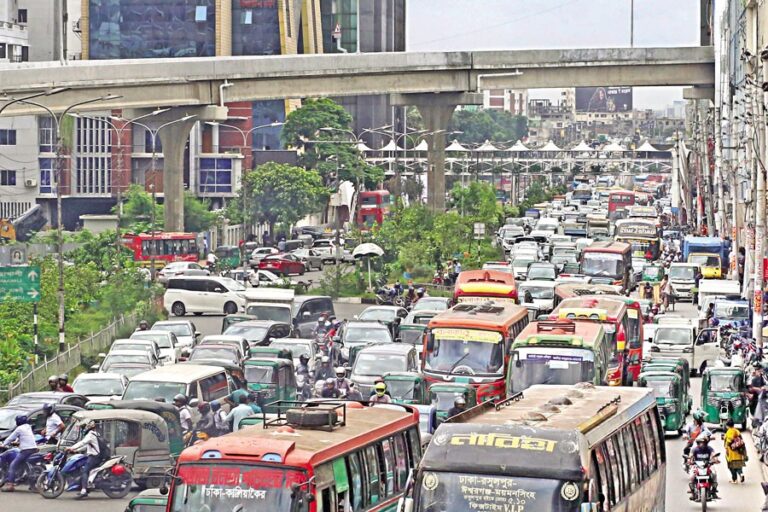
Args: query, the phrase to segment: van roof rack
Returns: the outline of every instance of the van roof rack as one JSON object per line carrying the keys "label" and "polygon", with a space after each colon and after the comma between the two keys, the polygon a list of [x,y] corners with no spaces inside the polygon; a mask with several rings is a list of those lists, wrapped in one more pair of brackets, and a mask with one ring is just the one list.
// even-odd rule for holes
{"label": "van roof rack", "polygon": [[[288,426],[301,428],[331,431],[338,427],[346,426],[347,410],[346,403],[334,401],[308,402],[285,400],[279,400],[267,404],[262,409],[262,422],[264,430],[273,427]],[[272,411],[268,420],[266,409]]]}

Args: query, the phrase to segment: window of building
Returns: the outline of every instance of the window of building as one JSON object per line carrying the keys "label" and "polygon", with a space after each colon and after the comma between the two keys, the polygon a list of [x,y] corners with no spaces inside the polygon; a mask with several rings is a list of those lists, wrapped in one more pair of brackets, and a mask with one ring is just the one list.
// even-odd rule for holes
{"label": "window of building", "polygon": [[27,15],[27,9],[19,9],[17,19],[18,17],[18,23],[23,24],[27,23],[28,16]]}
{"label": "window of building", "polygon": [[52,153],[55,151],[54,144],[54,138],[53,119],[50,117],[38,117],[38,128],[39,152],[44,153]]}
{"label": "window of building", "polygon": [[29,47],[27,46],[22,46],[21,49],[21,61],[24,62],[28,62],[29,60]]}
{"label": "window of building", "polygon": [[6,145],[11,146],[16,145],[16,129],[0,129],[0,146]]}
{"label": "window of building", "polygon": [[13,170],[0,170],[0,186],[16,186],[16,177],[17,171]]}
{"label": "window of building", "polygon": [[232,192],[232,163],[231,159],[225,158],[202,158],[200,161],[200,192],[218,194]]}
{"label": "window of building", "polygon": [[5,59],[7,56],[7,47],[6,43],[0,43],[0,59]]}
{"label": "window of building", "polygon": [[240,0],[232,0],[232,55],[277,55],[281,53],[279,16],[277,0],[261,2],[257,4]]}
{"label": "window of building", "polygon": [[55,172],[54,165],[54,159],[50,158],[39,158],[40,180],[40,194],[50,194],[54,193],[55,178],[54,173]]}
{"label": "window of building", "polygon": [[[154,137],[151,131],[144,129],[145,153],[162,153],[162,142],[160,136],[158,135]],[[154,143],[154,150],[153,147],[153,141]]]}

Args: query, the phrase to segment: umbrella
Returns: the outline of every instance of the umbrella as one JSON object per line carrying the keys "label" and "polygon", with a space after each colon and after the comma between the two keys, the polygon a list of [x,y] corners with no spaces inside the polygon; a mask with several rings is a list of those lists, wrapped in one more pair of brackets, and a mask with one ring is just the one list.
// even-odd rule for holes
{"label": "umbrella", "polygon": [[354,258],[366,257],[367,259],[369,290],[372,290],[372,286],[370,262],[370,256],[381,256],[385,253],[382,248],[376,244],[372,243],[362,243],[353,250],[352,254]]}

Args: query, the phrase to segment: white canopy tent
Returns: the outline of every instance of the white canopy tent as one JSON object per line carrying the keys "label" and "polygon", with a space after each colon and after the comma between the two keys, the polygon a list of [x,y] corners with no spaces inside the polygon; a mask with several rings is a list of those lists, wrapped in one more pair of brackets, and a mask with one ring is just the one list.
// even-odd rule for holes
{"label": "white canopy tent", "polygon": [[555,143],[550,140],[542,147],[537,149],[540,151],[562,151],[562,149],[558,147]]}

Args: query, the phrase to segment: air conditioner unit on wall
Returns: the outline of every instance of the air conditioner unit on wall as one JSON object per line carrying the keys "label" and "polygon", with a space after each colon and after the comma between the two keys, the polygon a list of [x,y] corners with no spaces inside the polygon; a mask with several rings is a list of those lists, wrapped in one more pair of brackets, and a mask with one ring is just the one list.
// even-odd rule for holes
{"label": "air conditioner unit on wall", "polygon": [[32,178],[28,179],[25,179],[25,181],[24,183],[26,188],[32,188],[37,187],[37,180]]}

